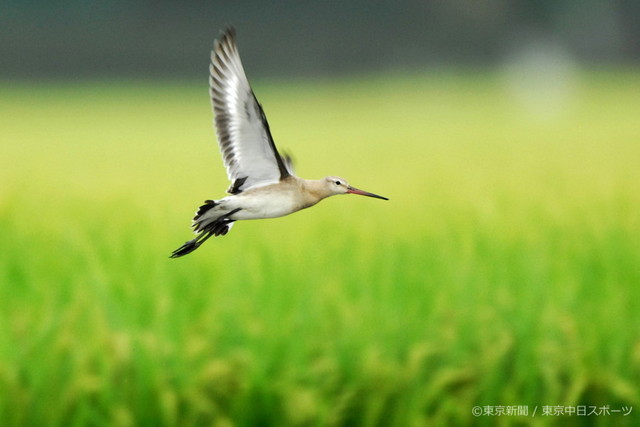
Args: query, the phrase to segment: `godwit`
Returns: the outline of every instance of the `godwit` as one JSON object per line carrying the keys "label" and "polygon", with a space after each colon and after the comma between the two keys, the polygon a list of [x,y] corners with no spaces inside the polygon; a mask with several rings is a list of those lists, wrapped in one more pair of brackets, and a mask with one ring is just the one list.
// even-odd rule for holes
{"label": "godwit", "polygon": [[237,48],[234,28],[228,28],[215,43],[211,56],[209,85],[219,146],[231,185],[227,191],[230,195],[218,200],[206,200],[196,213],[192,225],[197,236],[174,251],[170,257],[175,258],[191,253],[210,237],[226,235],[235,221],[280,217],[314,205],[326,197],[341,194],[356,194],[387,200],[387,198],[352,187],[345,179],[335,176],[329,176],[319,180],[307,180],[298,177],[294,174],[290,157],[279,154],[271,135],[264,111],[255,96],[246,77]]}

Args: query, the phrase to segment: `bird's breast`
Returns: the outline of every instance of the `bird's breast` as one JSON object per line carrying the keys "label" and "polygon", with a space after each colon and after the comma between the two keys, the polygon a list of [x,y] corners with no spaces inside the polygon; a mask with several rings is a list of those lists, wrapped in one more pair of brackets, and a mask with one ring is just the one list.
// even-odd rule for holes
{"label": "bird's breast", "polygon": [[297,200],[294,193],[289,191],[279,192],[266,192],[244,193],[234,196],[228,196],[229,207],[242,209],[232,216],[233,219],[240,220],[272,218],[284,216],[297,211],[305,207],[302,202]]}

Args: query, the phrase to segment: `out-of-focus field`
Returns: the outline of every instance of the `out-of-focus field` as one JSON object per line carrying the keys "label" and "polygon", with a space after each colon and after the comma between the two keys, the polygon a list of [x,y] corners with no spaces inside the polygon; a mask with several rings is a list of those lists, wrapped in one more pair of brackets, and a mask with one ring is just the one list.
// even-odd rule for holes
{"label": "out-of-focus field", "polygon": [[[327,82],[256,83],[255,90],[265,109],[278,147],[293,152],[299,175],[310,179],[335,174],[348,178],[354,186],[390,197],[388,202],[356,196],[334,197],[309,210],[281,219],[239,223],[225,238],[213,239],[185,259],[168,259],[170,252],[191,237],[188,221],[203,199],[222,197],[228,185],[213,133],[206,83],[147,82],[2,84],[0,100],[0,422],[2,426],[85,425],[135,426],[328,425],[399,426],[489,424],[518,425],[638,425],[640,410],[640,76],[632,71],[579,73],[562,104],[529,106],[495,74],[456,73]],[[613,413],[588,416],[543,416],[544,407],[609,406]],[[527,406],[528,415],[472,416],[473,406]]]}

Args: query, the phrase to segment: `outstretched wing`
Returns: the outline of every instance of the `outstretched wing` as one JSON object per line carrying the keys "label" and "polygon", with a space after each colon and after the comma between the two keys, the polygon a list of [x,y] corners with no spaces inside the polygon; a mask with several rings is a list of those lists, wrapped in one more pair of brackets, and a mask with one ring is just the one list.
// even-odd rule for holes
{"label": "outstretched wing", "polygon": [[211,56],[210,75],[210,94],[215,117],[215,125],[220,149],[231,185],[228,192],[235,194],[250,188],[275,183],[292,175],[285,162],[278,152],[270,132],[266,117],[249,84],[242,65],[235,39],[235,30],[229,27],[215,43]]}

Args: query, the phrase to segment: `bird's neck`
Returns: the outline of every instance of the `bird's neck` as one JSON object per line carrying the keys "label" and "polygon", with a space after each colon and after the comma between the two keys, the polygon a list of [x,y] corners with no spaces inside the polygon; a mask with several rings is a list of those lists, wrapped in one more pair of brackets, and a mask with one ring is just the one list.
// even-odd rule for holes
{"label": "bird's neck", "polygon": [[304,180],[302,184],[305,203],[308,207],[314,205],[323,199],[331,195],[325,185],[323,180]]}

